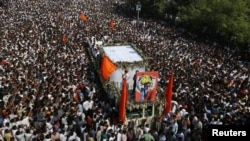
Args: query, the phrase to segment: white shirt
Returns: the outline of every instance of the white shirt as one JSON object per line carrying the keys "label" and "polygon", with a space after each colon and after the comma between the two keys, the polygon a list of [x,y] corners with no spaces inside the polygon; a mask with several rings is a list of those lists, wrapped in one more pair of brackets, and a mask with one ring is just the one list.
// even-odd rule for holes
{"label": "white shirt", "polygon": [[25,138],[24,133],[20,133],[19,135],[15,135],[15,137],[16,137],[18,141],[26,141]]}
{"label": "white shirt", "polygon": [[0,133],[0,140],[4,141],[3,137]]}
{"label": "white shirt", "polygon": [[63,134],[60,134],[60,141],[67,141],[67,136]]}
{"label": "white shirt", "polygon": [[12,133],[15,137],[17,131],[19,130],[17,129],[12,129]]}
{"label": "white shirt", "polygon": [[93,100],[88,100],[84,102],[83,103],[83,107],[86,111],[93,108],[94,103]]}
{"label": "white shirt", "polygon": [[121,133],[118,133],[117,136],[117,141],[122,141],[122,137]]}
{"label": "white shirt", "polygon": [[32,139],[32,133],[24,133],[24,135],[26,139],[26,141],[31,141]]}
{"label": "white shirt", "polygon": [[101,141],[101,135],[102,131],[100,130],[98,130],[96,136],[97,141]]}
{"label": "white shirt", "polygon": [[28,128],[30,126],[29,117],[29,116],[27,116],[21,121],[23,125],[27,125]]}
{"label": "white shirt", "polygon": [[126,73],[122,75],[122,78],[128,80],[129,78],[129,73]]}
{"label": "white shirt", "polygon": [[62,119],[61,120],[64,125],[68,125],[68,123],[66,117],[62,117]]}
{"label": "white shirt", "polygon": [[136,136],[139,140],[143,134],[144,134],[142,129],[141,128],[137,128],[136,131]]}
{"label": "white shirt", "polygon": [[46,122],[47,131],[52,131],[53,129],[53,127],[51,123],[50,122]]}
{"label": "white shirt", "polygon": [[74,141],[72,140],[80,141],[80,138],[76,135],[75,131],[74,134],[68,138],[68,141]]}
{"label": "white shirt", "polygon": [[110,136],[109,141],[115,141],[115,137],[111,137]]}
{"label": "white shirt", "polygon": [[148,127],[144,127],[144,132],[147,133],[149,132],[150,128]]}
{"label": "white shirt", "polygon": [[3,126],[6,126],[6,123],[10,123],[10,119],[8,118],[4,118],[3,122]]}

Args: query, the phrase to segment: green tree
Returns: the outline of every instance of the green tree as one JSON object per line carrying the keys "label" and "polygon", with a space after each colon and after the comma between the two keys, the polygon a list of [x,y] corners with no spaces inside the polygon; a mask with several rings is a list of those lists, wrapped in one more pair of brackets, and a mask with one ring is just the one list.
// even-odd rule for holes
{"label": "green tree", "polygon": [[[227,43],[230,41],[236,44],[240,45],[244,45],[250,42],[250,0],[141,0],[142,8],[140,14],[145,17],[156,18],[163,18],[166,13],[170,14],[174,16],[179,17],[179,22],[175,22],[176,26],[177,25],[183,26],[194,33],[207,36],[208,37],[220,40]],[[138,0],[127,0],[135,5]]]}
{"label": "green tree", "polygon": [[[224,40],[228,40],[232,38],[230,37],[235,37],[236,41],[234,41],[235,43],[242,44],[249,41],[250,33],[249,34],[250,29],[249,10],[249,2],[246,0],[208,0],[210,1],[204,0],[192,0],[189,4],[185,5],[180,5],[178,9],[178,15],[181,20],[181,24],[186,26],[192,30],[196,32],[203,31],[204,28],[208,29],[211,34],[210,36],[219,37]],[[207,32],[204,33],[208,34]]]}

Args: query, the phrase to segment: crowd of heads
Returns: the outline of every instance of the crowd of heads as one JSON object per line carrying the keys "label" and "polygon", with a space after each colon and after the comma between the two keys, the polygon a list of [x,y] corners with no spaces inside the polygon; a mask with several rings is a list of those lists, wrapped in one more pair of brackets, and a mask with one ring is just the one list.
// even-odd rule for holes
{"label": "crowd of heads", "polygon": [[[120,137],[129,140],[141,138],[144,134],[149,133],[154,139],[163,141],[167,138],[173,140],[182,138],[195,140],[199,140],[206,125],[215,124],[249,124],[250,102],[249,98],[250,84],[250,78],[249,65],[243,62],[239,62],[230,50],[226,50],[217,43],[205,40],[196,40],[192,38],[186,38],[186,31],[180,28],[174,29],[165,22],[142,18],[139,26],[136,19],[129,17],[120,9],[114,10],[115,6],[122,4],[120,0],[88,0],[58,1],[40,0],[36,1],[25,0],[23,1],[8,1],[8,7],[0,7],[0,33],[1,37],[0,48],[1,55],[0,59],[1,114],[1,137],[9,140],[22,140],[24,136],[27,141],[32,140],[97,140],[104,139],[115,140]],[[101,88],[98,77],[86,50],[88,43],[85,37],[95,37],[95,39],[104,43],[127,42],[135,44],[145,55],[149,64],[149,71],[159,71],[159,87],[165,90],[170,72],[174,72],[172,112],[163,119],[156,119],[151,127],[146,123],[142,125],[135,124],[128,128],[123,128],[123,125],[118,123],[116,118],[117,112],[117,105],[112,105],[102,97],[106,94]],[[78,18],[83,11],[88,20],[83,21]],[[109,21],[114,21],[115,26],[111,29],[109,25]],[[97,50],[99,45],[93,43],[93,47]]]}

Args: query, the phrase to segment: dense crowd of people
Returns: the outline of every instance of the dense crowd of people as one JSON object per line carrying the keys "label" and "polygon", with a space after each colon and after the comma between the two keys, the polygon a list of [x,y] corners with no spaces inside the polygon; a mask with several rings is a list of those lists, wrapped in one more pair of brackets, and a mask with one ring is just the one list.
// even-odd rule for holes
{"label": "dense crowd of people", "polygon": [[[78,0],[68,1],[31,0],[15,1],[8,1],[8,7],[0,7],[0,41],[0,87],[1,93],[0,134],[0,140],[13,141],[88,141],[115,141],[149,140],[164,141],[197,141],[206,140],[203,131],[207,125],[249,124],[250,114],[250,101],[249,97],[250,87],[250,79],[249,64],[237,60],[229,50],[225,50],[214,42],[198,41],[184,37],[184,29],[174,29],[165,22],[148,19],[141,19],[141,25],[136,24],[136,19],[127,17],[121,8],[114,10],[115,6],[122,4],[123,0]],[[174,71],[174,81],[172,107],[171,113],[164,118],[156,120],[154,126],[147,123],[129,127],[119,123],[115,117],[118,107],[103,98],[104,93],[100,87],[99,79],[86,50],[87,44],[86,37],[93,37],[102,43],[129,42],[135,44],[145,55],[149,63],[149,70],[158,71],[160,76],[159,85],[162,89],[166,86],[170,72]],[[108,26],[110,21],[114,21],[115,25],[114,30]],[[86,20],[78,19],[81,13],[86,14]],[[98,45],[93,42],[93,47],[98,51]]]}

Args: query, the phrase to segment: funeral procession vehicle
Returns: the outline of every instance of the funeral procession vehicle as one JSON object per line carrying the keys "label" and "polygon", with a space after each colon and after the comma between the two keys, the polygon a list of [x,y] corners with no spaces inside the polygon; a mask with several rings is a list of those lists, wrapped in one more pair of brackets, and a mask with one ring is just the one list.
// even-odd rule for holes
{"label": "funeral procession vehicle", "polygon": [[90,38],[86,38],[88,46],[87,49],[90,57],[100,77],[100,80],[106,92],[109,99],[114,102],[117,107],[119,107],[121,103],[122,97],[121,99],[122,94],[124,75],[127,75],[126,82],[126,87],[127,97],[125,101],[125,115],[124,119],[123,124],[127,125],[130,124],[136,124],[138,125],[146,123],[153,124],[152,122],[158,119],[161,115],[164,109],[165,99],[163,95],[163,90],[158,87],[158,72],[156,71],[148,70],[148,64],[146,58],[140,50],[136,48],[136,46],[130,43],[104,43],[101,41],[96,41],[95,36]]}

